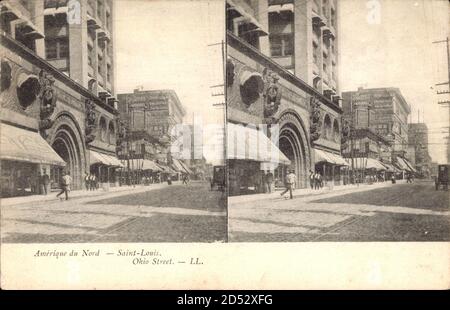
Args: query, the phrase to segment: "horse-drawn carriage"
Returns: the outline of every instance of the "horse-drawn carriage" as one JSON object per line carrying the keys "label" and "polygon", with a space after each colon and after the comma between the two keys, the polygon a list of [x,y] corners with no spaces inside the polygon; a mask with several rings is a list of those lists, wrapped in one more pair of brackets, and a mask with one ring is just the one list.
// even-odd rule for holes
{"label": "horse-drawn carriage", "polygon": [[438,168],[438,174],[435,179],[435,189],[438,190],[439,190],[440,185],[441,187],[442,185],[445,190],[448,190],[448,188],[450,177],[450,165],[448,164],[444,164],[446,165],[439,165]]}

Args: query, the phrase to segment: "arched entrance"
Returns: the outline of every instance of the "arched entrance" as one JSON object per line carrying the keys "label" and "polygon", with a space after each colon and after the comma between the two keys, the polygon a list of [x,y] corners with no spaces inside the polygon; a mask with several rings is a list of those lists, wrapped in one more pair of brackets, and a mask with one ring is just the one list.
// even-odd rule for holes
{"label": "arched entrance", "polygon": [[303,123],[297,113],[290,111],[284,113],[279,119],[278,123],[280,127],[279,136],[279,148],[288,158],[291,162],[290,166],[280,166],[275,172],[277,177],[281,180],[283,180],[288,170],[293,170],[297,177],[297,188],[303,188],[307,187],[307,180],[310,167],[310,149]]}
{"label": "arched entrance", "polygon": [[52,182],[59,182],[63,172],[66,171],[70,172],[72,179],[72,184],[71,189],[81,189],[83,185],[83,177],[85,170],[85,152],[84,143],[80,135],[78,126],[75,122],[72,117],[65,115],[60,115],[55,121],[50,137],[50,142],[53,148],[66,163],[66,166],[62,168],[56,167],[51,170],[51,174]]}

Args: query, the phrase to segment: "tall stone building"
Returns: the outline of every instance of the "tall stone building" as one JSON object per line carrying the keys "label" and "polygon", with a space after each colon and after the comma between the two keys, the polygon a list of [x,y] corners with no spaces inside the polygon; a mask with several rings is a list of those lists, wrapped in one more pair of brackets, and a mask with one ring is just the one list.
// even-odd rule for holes
{"label": "tall stone building", "polygon": [[[429,154],[428,143],[428,126],[424,123],[409,123],[408,126],[408,144],[410,149],[410,153],[409,151],[411,161],[417,172],[421,174],[422,176],[427,177],[430,175],[431,163],[431,158]],[[411,159],[414,158],[414,160]]]}
{"label": "tall stone building", "polygon": [[392,146],[392,158],[393,162],[397,163],[400,169],[412,172],[414,170],[408,159],[408,117],[411,111],[410,107],[398,88],[374,88],[368,89],[360,88],[356,91],[342,92],[343,101],[342,106],[344,112],[343,117],[354,128],[369,128],[376,133],[384,137]]}
{"label": "tall stone building", "polygon": [[[340,183],[340,167],[347,165],[341,156],[341,114],[336,77],[333,91],[330,67],[333,67],[332,57],[327,46],[337,36],[335,27],[331,28],[326,16],[333,14],[336,17],[337,2],[317,1],[250,1],[227,0],[226,8],[228,56],[227,63],[227,82],[228,157],[230,186],[231,195],[245,192],[250,188],[258,192],[263,190],[256,185],[266,170],[272,170],[281,187],[286,173],[292,169],[298,177],[297,187],[306,187],[309,170],[316,170],[322,173],[326,182]],[[267,154],[264,146],[256,148],[249,144],[252,138],[260,144],[270,145],[271,154]],[[313,43],[321,48],[316,52],[318,71],[312,64],[313,55],[312,51]],[[334,55],[334,62],[337,66],[337,57],[336,44]],[[327,87],[320,82],[324,78],[331,87]],[[247,142],[238,140],[245,136],[249,136]],[[324,53],[330,57],[324,62],[322,58]],[[313,36],[314,32],[320,33],[320,39]],[[333,24],[338,25],[335,18]]]}
{"label": "tall stone building", "polygon": [[[51,179],[50,188],[57,188],[63,171],[70,172],[73,179],[72,190],[84,187],[84,173],[94,173],[102,186],[115,185],[115,170],[122,165],[116,156],[117,111],[113,95],[114,85],[112,69],[109,86],[105,82],[106,91],[101,93],[99,78],[94,71],[91,82],[88,63],[88,31],[94,31],[95,35],[91,44],[96,48],[102,45],[102,26],[98,27],[98,21],[103,17],[112,16],[114,10],[112,1],[96,1],[97,10],[92,18],[97,21],[97,26],[91,29],[92,20],[88,21],[88,1],[49,1],[39,0],[31,1],[8,0],[0,2],[1,47],[0,51],[1,63],[1,145],[2,173],[1,177],[2,195],[9,196],[36,194],[40,192],[35,185],[39,173],[47,173]],[[113,56],[109,60],[105,57],[104,67],[114,67]],[[109,53],[113,54],[111,44]],[[96,54],[102,54],[99,48]]]}

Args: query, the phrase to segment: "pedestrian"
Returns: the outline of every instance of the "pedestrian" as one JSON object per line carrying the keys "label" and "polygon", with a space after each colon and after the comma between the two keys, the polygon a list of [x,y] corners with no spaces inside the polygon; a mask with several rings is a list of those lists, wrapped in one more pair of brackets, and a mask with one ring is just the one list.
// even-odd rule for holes
{"label": "pedestrian", "polygon": [[64,193],[65,195],[65,200],[68,200],[68,192],[70,191],[70,187],[72,179],[70,176],[70,172],[66,172],[64,176],[62,177],[61,182],[61,189],[60,193],[59,193],[55,196],[58,197],[62,194]]}
{"label": "pedestrian", "polygon": [[86,172],[85,175],[85,186],[87,191],[89,191],[91,186],[90,185],[90,174]]}
{"label": "pedestrian", "polygon": [[267,191],[268,193],[272,193],[272,185],[274,177],[274,176],[270,170],[267,170],[267,173],[265,177],[265,181],[267,186]]}
{"label": "pedestrian", "polygon": [[311,170],[310,169],[309,182],[310,180],[310,185],[311,189],[314,189],[315,183],[315,175],[313,171]]}
{"label": "pedestrian", "polygon": [[37,180],[38,180],[34,172],[31,172],[31,174],[29,178],[29,183],[32,195],[37,193]]}
{"label": "pedestrian", "polygon": [[182,184],[186,184],[187,186],[187,176],[184,172],[182,175]]}
{"label": "pedestrian", "polygon": [[315,190],[319,189],[320,185],[319,173],[317,172],[315,172],[314,175],[314,188]]}
{"label": "pedestrian", "polygon": [[293,199],[293,188],[296,182],[296,177],[294,173],[294,170],[291,170],[289,174],[286,175],[285,185],[286,187],[285,191],[284,191],[279,195],[282,196],[289,191],[290,195],[290,199]]}
{"label": "pedestrian", "polygon": [[47,196],[48,186],[50,183],[50,178],[48,174],[47,175],[46,170],[44,167],[43,172],[43,173],[41,177],[41,181],[42,193]]}
{"label": "pedestrian", "polygon": [[167,181],[168,185],[172,185],[172,181],[171,176],[172,175],[168,174]]}
{"label": "pedestrian", "polygon": [[95,174],[91,174],[90,181],[90,186],[92,191],[96,190],[97,189],[96,178]]}
{"label": "pedestrian", "polygon": [[324,182],[323,183],[323,178],[320,172],[318,174],[318,183],[320,188],[323,188]]}

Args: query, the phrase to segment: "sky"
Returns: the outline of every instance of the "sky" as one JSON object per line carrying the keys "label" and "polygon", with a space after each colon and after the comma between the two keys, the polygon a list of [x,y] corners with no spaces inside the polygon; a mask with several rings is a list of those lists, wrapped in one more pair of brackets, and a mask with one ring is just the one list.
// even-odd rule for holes
{"label": "sky", "polygon": [[[223,2],[215,0],[188,1],[184,0],[161,1],[149,0],[117,0],[115,9],[116,71],[116,93],[132,92],[136,87],[141,87],[145,90],[164,89],[174,89],[187,113],[183,122],[193,124],[194,114],[197,122],[201,122],[205,127],[209,124],[224,124],[224,107],[214,107],[213,104],[224,102],[223,96],[211,96],[224,91],[210,86],[223,84],[223,68],[221,43],[225,35],[224,31],[225,23]],[[204,139],[210,141],[210,133],[204,133]],[[204,154],[208,157],[213,157],[213,154]]]}
{"label": "sky", "polygon": [[445,152],[444,137],[448,135],[449,125],[449,108],[437,104],[437,102],[450,99],[448,95],[436,95],[436,90],[448,89],[448,85],[439,87],[434,84],[448,82],[446,47],[446,43],[432,44],[433,41],[444,40],[449,34],[449,5],[447,0],[339,0],[339,30],[340,70],[339,74],[341,91],[348,91],[355,90],[359,87],[369,88],[378,87],[398,87],[412,109],[410,121],[417,122],[418,118],[418,110],[420,110],[420,122],[425,122],[429,130],[429,151],[434,161],[446,162]]}

